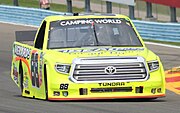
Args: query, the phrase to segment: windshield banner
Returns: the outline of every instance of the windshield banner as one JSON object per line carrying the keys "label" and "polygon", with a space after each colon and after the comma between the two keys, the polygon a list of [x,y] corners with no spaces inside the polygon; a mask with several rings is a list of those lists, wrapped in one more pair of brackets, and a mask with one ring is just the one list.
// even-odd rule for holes
{"label": "windshield banner", "polygon": [[121,19],[115,19],[117,18],[111,19],[102,19],[104,18],[100,19],[98,18],[96,19],[85,19],[71,20],[66,20],[60,21],[60,25],[62,26],[75,25],[83,24],[81,25],[86,24],[95,24],[93,23],[102,24],[121,24]]}

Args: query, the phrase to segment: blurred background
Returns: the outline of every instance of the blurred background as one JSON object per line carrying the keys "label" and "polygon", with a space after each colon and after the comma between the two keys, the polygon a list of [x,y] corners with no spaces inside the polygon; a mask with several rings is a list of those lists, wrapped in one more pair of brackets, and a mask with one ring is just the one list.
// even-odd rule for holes
{"label": "blurred background", "polygon": [[180,0],[0,0],[0,5],[6,5],[26,7],[36,8],[40,8],[42,9],[55,11],[62,12],[82,12],[103,13],[110,13],[123,14],[128,16],[132,19],[141,20],[153,21],[160,22],[176,22],[174,23],[180,22]]}

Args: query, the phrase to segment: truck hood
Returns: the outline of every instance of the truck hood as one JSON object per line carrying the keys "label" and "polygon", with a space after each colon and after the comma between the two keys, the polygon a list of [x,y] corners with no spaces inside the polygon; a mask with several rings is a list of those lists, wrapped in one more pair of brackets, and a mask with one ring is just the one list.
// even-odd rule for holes
{"label": "truck hood", "polygon": [[68,48],[52,50],[47,50],[45,54],[45,57],[48,61],[48,59],[55,60],[57,62],[66,63],[71,64],[74,59],[77,58],[84,58],[101,57],[121,57],[140,56],[147,60],[145,61],[156,60],[157,58],[157,56],[152,52],[146,48],[144,47],[110,47],[89,47],[87,48]]}

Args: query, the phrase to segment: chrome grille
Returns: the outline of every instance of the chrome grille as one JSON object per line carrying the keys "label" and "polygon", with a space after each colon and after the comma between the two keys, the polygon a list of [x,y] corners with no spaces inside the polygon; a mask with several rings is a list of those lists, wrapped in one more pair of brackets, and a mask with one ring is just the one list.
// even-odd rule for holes
{"label": "chrome grille", "polygon": [[[75,82],[103,82],[108,81],[106,82],[121,81],[143,81],[148,79],[148,74],[146,69],[146,65],[143,63],[145,62],[143,58],[141,57],[117,57],[113,58],[106,58],[80,59],[75,59],[74,62],[73,71],[71,75],[71,79]],[[114,73],[106,73],[105,69],[108,67],[109,66],[113,67],[114,71],[111,71]]]}

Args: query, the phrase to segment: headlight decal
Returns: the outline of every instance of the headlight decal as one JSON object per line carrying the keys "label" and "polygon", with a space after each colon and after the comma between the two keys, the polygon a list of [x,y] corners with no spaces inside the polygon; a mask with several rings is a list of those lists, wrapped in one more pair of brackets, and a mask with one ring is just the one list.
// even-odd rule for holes
{"label": "headlight decal", "polygon": [[148,62],[149,71],[151,71],[149,72],[155,71],[159,69],[159,63],[156,59],[156,61],[152,61]]}
{"label": "headlight decal", "polygon": [[64,64],[56,63],[55,65],[55,69],[57,72],[66,74],[70,72],[70,65],[66,64]]}

